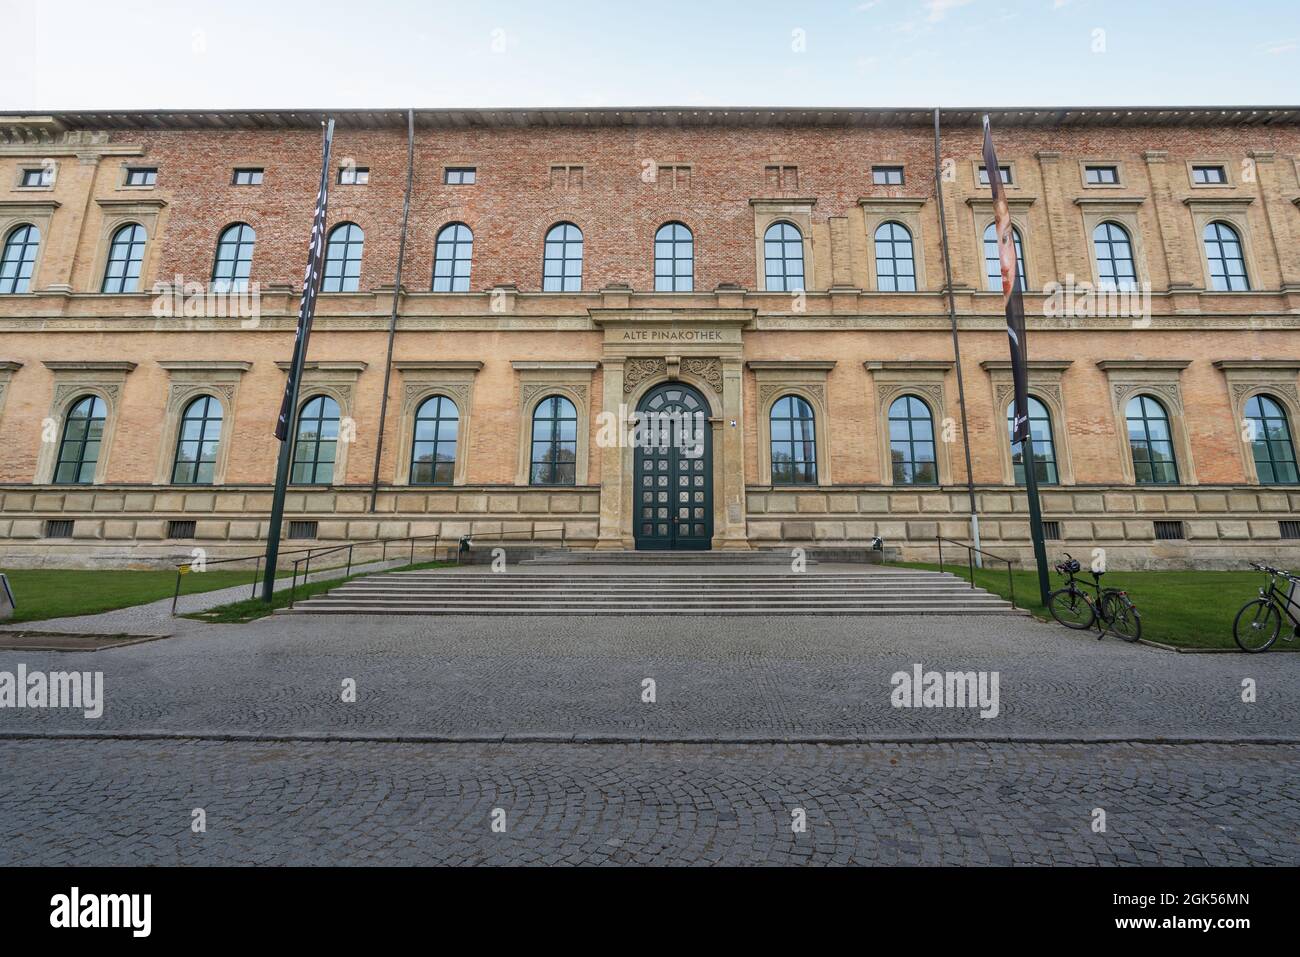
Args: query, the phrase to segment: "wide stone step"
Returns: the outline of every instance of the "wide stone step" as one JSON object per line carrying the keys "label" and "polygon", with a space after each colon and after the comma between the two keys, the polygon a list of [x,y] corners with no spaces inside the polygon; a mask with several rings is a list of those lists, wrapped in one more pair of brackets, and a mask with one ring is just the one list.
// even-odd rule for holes
{"label": "wide stone step", "polygon": [[1016,613],[1009,604],[994,606],[910,606],[879,608],[857,606],[839,607],[822,603],[810,608],[799,608],[767,605],[753,606],[715,606],[704,608],[660,606],[651,609],[611,607],[603,604],[584,606],[579,605],[558,607],[550,602],[538,608],[481,606],[470,609],[452,606],[422,605],[383,607],[336,604],[316,606],[301,603],[293,609],[282,609],[280,613],[290,614],[407,615],[446,616],[592,616],[603,617],[617,615],[695,616],[703,617],[755,615],[800,616],[847,616],[870,615],[937,616],[1003,615]]}

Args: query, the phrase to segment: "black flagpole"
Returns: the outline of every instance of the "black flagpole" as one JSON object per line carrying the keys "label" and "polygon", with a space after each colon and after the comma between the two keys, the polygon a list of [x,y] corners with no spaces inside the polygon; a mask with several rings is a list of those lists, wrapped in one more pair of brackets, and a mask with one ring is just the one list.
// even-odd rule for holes
{"label": "black flagpole", "polygon": [[1021,444],[1030,522],[1031,537],[1037,568],[1041,602],[1048,606],[1050,586],[1043,533],[1032,436],[1028,413],[1028,386],[1027,341],[1023,296],[1013,229],[992,137],[989,116],[983,115],[983,158],[992,192],[1015,393],[1013,426],[1010,439]]}
{"label": "black flagpole", "polygon": [[982,557],[979,550],[981,545],[976,495],[974,483],[961,354],[950,258],[949,241],[942,188],[940,130],[940,108],[934,108],[934,180],[936,201],[939,213],[947,299],[956,372],[968,491],[972,542],[975,549],[974,564],[982,568]]}
{"label": "black flagpole", "polygon": [[327,212],[330,154],[335,123],[332,118],[327,121],[324,136],[321,177],[302,292],[298,325],[291,365],[275,432],[280,441],[275,487],[269,523],[262,597],[266,603],[272,602],[285,502],[297,416],[297,401],[317,295],[321,281],[321,263]]}

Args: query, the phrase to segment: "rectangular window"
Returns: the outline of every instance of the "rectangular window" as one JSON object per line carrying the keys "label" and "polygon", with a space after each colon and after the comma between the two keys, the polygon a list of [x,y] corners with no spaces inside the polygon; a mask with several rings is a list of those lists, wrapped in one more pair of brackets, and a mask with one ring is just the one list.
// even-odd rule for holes
{"label": "rectangular window", "polygon": [[1086,182],[1091,185],[1115,185],[1119,184],[1118,167],[1111,165],[1091,165],[1085,167]]}
{"label": "rectangular window", "polygon": [[1192,167],[1193,182],[1198,185],[1222,185],[1227,183],[1226,168],[1221,165],[1197,165]]}
{"label": "rectangular window", "polygon": [[369,171],[368,167],[361,167],[348,165],[340,167],[338,177],[338,183],[342,185],[363,185],[368,183],[369,179]]}
{"label": "rectangular window", "polygon": [[154,186],[156,183],[157,172],[156,168],[128,168],[126,172],[125,185],[130,186]]}
{"label": "rectangular window", "polygon": [[1300,540],[1300,521],[1292,520],[1279,521],[1281,539]]}
{"label": "rectangular window", "polygon": [[1060,522],[1055,520],[1042,522],[1043,536],[1045,540],[1056,541],[1061,539],[1061,535]]}
{"label": "rectangular window", "polygon": [[[1012,169],[1009,165],[999,165],[1000,176],[1004,186],[1008,186],[1013,184]],[[979,168],[979,181],[981,186],[989,186],[990,184],[987,168],[982,165]]]}
{"label": "rectangular window", "polygon": [[50,538],[73,538],[74,521],[70,520],[47,520],[45,524],[45,537]]}
{"label": "rectangular window", "polygon": [[318,522],[316,521],[295,520],[289,522],[289,527],[287,538],[292,539],[313,539],[317,538]]}
{"label": "rectangular window", "polygon": [[584,182],[584,167],[577,165],[552,165],[550,169],[550,180],[552,189],[581,189]]}
{"label": "rectangular window", "polygon": [[789,191],[798,189],[799,183],[798,167],[793,165],[770,165],[765,167],[765,183],[767,187],[774,190]]}
{"label": "rectangular window", "polygon": [[690,189],[692,178],[692,170],[690,166],[682,165],[658,165],[655,169],[655,181],[658,185],[671,189]]}
{"label": "rectangular window", "polygon": [[459,168],[452,168],[450,167],[445,169],[444,176],[444,183],[450,185],[473,185],[476,181],[476,168],[469,167]]}
{"label": "rectangular window", "polygon": [[261,185],[263,181],[263,168],[235,168],[232,182],[235,185]]}
{"label": "rectangular window", "polygon": [[904,181],[903,166],[875,166],[872,170],[873,181],[874,185],[902,185]]}
{"label": "rectangular window", "polygon": [[43,167],[23,169],[21,176],[21,186],[26,187],[47,187],[53,183],[54,169],[52,165]]}
{"label": "rectangular window", "polygon": [[1182,521],[1154,521],[1156,540],[1180,540],[1185,538],[1183,523]]}
{"label": "rectangular window", "polygon": [[195,537],[196,531],[196,522],[193,520],[170,520],[168,523],[168,539],[191,539]]}

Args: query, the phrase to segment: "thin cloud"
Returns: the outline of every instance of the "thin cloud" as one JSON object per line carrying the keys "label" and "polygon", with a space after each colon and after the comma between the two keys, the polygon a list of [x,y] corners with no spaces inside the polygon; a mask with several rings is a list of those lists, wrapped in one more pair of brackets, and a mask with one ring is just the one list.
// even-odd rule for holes
{"label": "thin cloud", "polygon": [[923,5],[927,13],[926,20],[932,23],[942,21],[951,10],[968,5],[974,0],[923,0]]}

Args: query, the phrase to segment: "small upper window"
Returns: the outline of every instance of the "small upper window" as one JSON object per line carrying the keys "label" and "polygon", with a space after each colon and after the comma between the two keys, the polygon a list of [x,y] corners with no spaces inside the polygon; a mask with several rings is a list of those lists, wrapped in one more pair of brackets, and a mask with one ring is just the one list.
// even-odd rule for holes
{"label": "small upper window", "polygon": [[126,169],[125,185],[130,186],[153,186],[156,184],[157,172],[157,168],[130,168]]}
{"label": "small upper window", "polygon": [[581,189],[584,183],[585,175],[585,168],[580,165],[557,164],[550,167],[550,186],[554,189]]}
{"label": "small upper window", "polygon": [[369,183],[369,171],[368,167],[360,167],[352,165],[346,165],[339,168],[338,183],[342,185],[363,185]]}
{"label": "small upper window", "polygon": [[232,181],[234,185],[261,185],[263,181],[263,168],[236,168],[234,172]]}
{"label": "small upper window", "polygon": [[1223,185],[1227,183],[1227,176],[1225,166],[1217,165],[1196,165],[1192,167],[1193,182],[1198,185]]}
{"label": "small upper window", "polygon": [[469,167],[461,168],[447,167],[444,172],[444,183],[450,185],[473,185],[476,181],[476,168]]}
{"label": "small upper window", "polygon": [[872,170],[873,181],[874,185],[902,185],[904,181],[903,166],[875,166]]}
{"label": "small upper window", "polygon": [[[1008,165],[999,165],[999,172],[1003,185],[1013,185],[1012,167]],[[979,168],[979,183],[983,186],[989,186],[990,184],[987,167],[981,165]]]}
{"label": "small upper window", "polygon": [[54,176],[54,166],[45,166],[41,167],[22,169],[21,183],[22,187],[46,187],[52,185]]}
{"label": "small upper window", "polygon": [[1118,167],[1113,165],[1090,165],[1085,167],[1086,182],[1091,185],[1119,185]]}

